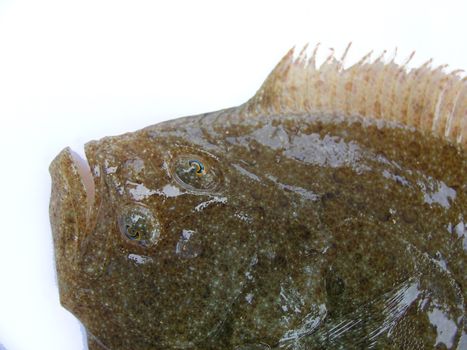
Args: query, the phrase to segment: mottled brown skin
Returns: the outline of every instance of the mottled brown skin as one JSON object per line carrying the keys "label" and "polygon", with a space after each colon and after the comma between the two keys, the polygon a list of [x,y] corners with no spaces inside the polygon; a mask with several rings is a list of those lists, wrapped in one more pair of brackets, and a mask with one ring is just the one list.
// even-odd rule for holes
{"label": "mottled brown skin", "polygon": [[[62,304],[82,321],[88,332],[90,349],[135,350],[162,349],[400,349],[457,348],[465,328],[465,242],[457,233],[467,216],[467,157],[464,149],[439,138],[407,128],[356,118],[343,119],[332,115],[278,115],[248,118],[231,109],[224,111],[166,122],[132,133],[91,142],[86,145],[86,153],[95,182],[95,200],[88,206],[86,191],[68,150],[64,150],[51,164],[52,186],[51,213],[61,300]],[[147,207],[160,224],[160,237],[152,247],[145,247],[129,239],[120,230],[117,219],[124,208],[139,205]],[[172,165],[182,155],[198,156],[216,176],[216,188],[198,193],[175,179]],[[428,315],[439,309],[454,325],[450,344],[437,341],[437,330]],[[183,230],[193,232],[187,241],[182,238]],[[187,251],[176,252],[181,241]],[[405,301],[397,298],[408,290]],[[339,331],[339,325],[347,325],[347,331]],[[128,257],[138,255],[144,262]],[[397,304],[403,309],[398,315]]]}
{"label": "mottled brown skin", "polygon": [[[67,148],[50,165],[53,182],[50,213],[54,239],[61,303],[82,321],[88,332],[89,349],[421,349],[432,348],[463,349],[467,344],[465,313],[466,190],[467,108],[467,82],[458,71],[447,74],[441,69],[432,69],[429,62],[411,71],[393,61],[370,60],[368,56],[346,69],[343,63],[348,48],[340,60],[331,57],[317,68],[315,52],[308,58],[303,52],[295,58],[292,50],[283,58],[253,98],[237,108],[163,123],[132,133],[88,143],[85,150],[93,175],[82,171]],[[85,185],[89,176],[94,186]]]}

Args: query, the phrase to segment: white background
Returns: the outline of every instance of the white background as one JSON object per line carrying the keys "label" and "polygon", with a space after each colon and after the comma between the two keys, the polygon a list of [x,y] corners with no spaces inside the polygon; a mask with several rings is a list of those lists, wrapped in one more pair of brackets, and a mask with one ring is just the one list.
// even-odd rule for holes
{"label": "white background", "polygon": [[80,153],[85,141],[137,129],[166,119],[205,112],[240,104],[252,96],[268,73],[291,46],[322,42],[323,54],[332,46],[340,54],[349,41],[354,42],[350,62],[372,49],[378,53],[385,49],[399,48],[400,62],[414,49],[418,51],[413,63],[417,65],[434,56],[436,64],[449,63],[451,68],[467,68],[467,1],[461,1],[266,1],[234,1],[229,3],[218,1],[53,1],[49,0],[25,1],[0,0],[0,162],[0,342],[7,350],[81,350],[85,347],[79,323],[59,305],[53,262],[53,250],[48,219],[48,199],[50,191],[48,164],[63,147],[69,145]]}

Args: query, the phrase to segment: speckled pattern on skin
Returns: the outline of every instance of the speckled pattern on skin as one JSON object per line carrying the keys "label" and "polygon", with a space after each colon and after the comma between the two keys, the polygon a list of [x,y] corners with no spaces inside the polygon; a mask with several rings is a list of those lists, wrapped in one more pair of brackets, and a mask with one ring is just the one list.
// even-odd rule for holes
{"label": "speckled pattern on skin", "polygon": [[61,302],[86,326],[90,350],[207,349],[466,349],[465,261],[467,245],[467,172],[466,139],[467,91],[465,79],[425,66],[409,72],[392,62],[362,60],[358,65],[344,69],[341,61],[331,58],[316,69],[314,59],[288,53],[258,92],[248,103],[236,108],[161,123],[135,132],[90,142],[84,147],[94,183],[86,184],[86,170],[82,170],[70,149],[63,150],[50,166],[53,183],[50,209]]}

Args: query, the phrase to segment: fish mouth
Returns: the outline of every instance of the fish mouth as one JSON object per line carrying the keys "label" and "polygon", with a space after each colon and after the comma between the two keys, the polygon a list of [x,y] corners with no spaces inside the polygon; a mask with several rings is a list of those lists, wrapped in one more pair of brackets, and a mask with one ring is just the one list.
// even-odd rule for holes
{"label": "fish mouth", "polygon": [[70,149],[69,151],[70,153],[76,169],[83,185],[85,189],[88,207],[91,208],[94,202],[95,196],[95,185],[94,181],[89,164],[85,157],[81,157],[78,153]]}

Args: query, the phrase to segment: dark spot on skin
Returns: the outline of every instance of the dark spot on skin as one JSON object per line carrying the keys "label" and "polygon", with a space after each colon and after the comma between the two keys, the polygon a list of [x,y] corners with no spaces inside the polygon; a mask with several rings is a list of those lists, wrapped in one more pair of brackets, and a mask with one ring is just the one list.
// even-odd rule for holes
{"label": "dark spot on skin", "polygon": [[285,269],[287,266],[287,260],[284,256],[280,254],[276,254],[276,255],[273,260],[273,265],[278,267],[282,269]]}
{"label": "dark spot on skin", "polygon": [[[281,195],[280,195],[277,201],[277,203],[278,207],[283,209],[288,211],[291,204],[291,203],[290,199],[285,196]],[[285,191],[289,193],[292,191],[286,189]]]}
{"label": "dark spot on skin", "polygon": [[405,210],[401,212],[400,215],[403,221],[409,224],[412,224],[416,222],[417,218],[417,214],[415,211],[409,210]]}
{"label": "dark spot on skin", "polygon": [[207,245],[206,244],[203,248],[203,249],[198,257],[198,258],[203,259],[203,258],[206,259],[213,255],[213,251],[211,246]]}
{"label": "dark spot on skin", "polygon": [[292,233],[298,236],[301,240],[308,241],[311,237],[311,233],[309,229],[304,225],[298,224],[300,225],[292,226]]}
{"label": "dark spot on skin", "polygon": [[324,127],[321,121],[317,121],[313,127],[313,132],[317,133],[321,133],[321,132],[324,128]]}
{"label": "dark spot on skin", "polygon": [[334,275],[336,274],[332,274],[327,276],[325,283],[326,287],[326,291],[329,296],[332,297],[340,296],[344,291],[345,289],[345,284],[343,280],[338,276]]}
{"label": "dark spot on skin", "polygon": [[353,173],[354,173],[352,169],[347,167],[339,167],[341,168],[337,168],[332,174],[332,177],[335,182],[339,184],[343,184],[349,181],[353,177]]}
{"label": "dark spot on skin", "polygon": [[75,223],[76,220],[74,215],[67,215],[64,220],[67,225],[71,225]]}
{"label": "dark spot on skin", "polygon": [[359,287],[364,290],[367,290],[369,288],[369,284],[370,282],[368,278],[369,277],[363,276],[359,279]]}
{"label": "dark spot on skin", "polygon": [[225,263],[219,263],[218,266],[219,270],[225,273],[229,271],[229,266]]}
{"label": "dark spot on skin", "polygon": [[382,222],[388,222],[391,217],[392,216],[388,209],[384,208],[381,208],[377,210],[375,214],[378,220]]}
{"label": "dark spot on skin", "polygon": [[311,237],[311,232],[308,228],[308,227],[302,224],[298,223],[288,223],[287,228],[288,226],[286,234],[288,238],[289,237],[297,238],[305,242],[308,242]]}
{"label": "dark spot on skin", "polygon": [[266,215],[266,212],[264,208],[260,206],[256,206],[248,210],[249,213],[251,213],[252,217],[256,220],[260,221],[265,219]]}
{"label": "dark spot on skin", "polygon": [[211,289],[209,285],[206,285],[203,292],[202,293],[202,297],[205,299],[209,298],[211,295]]}
{"label": "dark spot on skin", "polygon": [[321,201],[324,203],[328,202],[326,201],[331,201],[336,198],[336,194],[332,192],[328,192],[324,193],[321,197]]}
{"label": "dark spot on skin", "polygon": [[356,211],[357,211],[361,212],[366,210],[366,204],[365,202],[358,199],[353,198],[349,198],[347,202],[349,207]]}
{"label": "dark spot on skin", "polygon": [[265,261],[267,260],[263,257],[259,257],[257,262],[255,266],[256,274],[260,276],[264,274],[266,274],[270,267],[270,264]]}

